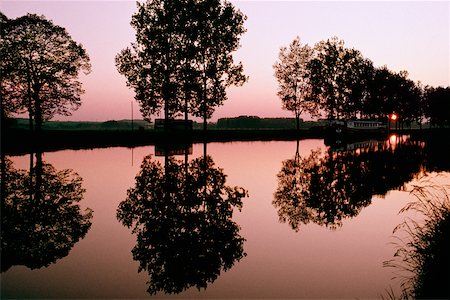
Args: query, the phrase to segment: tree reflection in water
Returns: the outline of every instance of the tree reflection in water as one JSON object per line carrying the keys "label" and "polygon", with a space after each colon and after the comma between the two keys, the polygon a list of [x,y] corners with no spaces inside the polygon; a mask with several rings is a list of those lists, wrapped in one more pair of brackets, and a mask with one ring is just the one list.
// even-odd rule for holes
{"label": "tree reflection in water", "polygon": [[294,159],[285,160],[282,164],[282,168],[278,175],[278,187],[274,195],[273,205],[278,211],[280,222],[288,222],[292,229],[298,231],[302,224],[307,224],[311,222],[334,229],[342,225],[343,219],[357,216],[362,208],[370,204],[373,195],[384,195],[391,189],[402,189],[405,183],[413,179],[414,175],[420,173],[423,160],[423,144],[415,142],[408,142],[393,146],[386,143],[370,144],[366,147],[361,147],[352,150],[336,152],[329,148],[323,156],[320,150],[314,150],[308,157],[302,158],[298,155],[298,149]]}
{"label": "tree reflection in water", "polygon": [[154,294],[160,291],[168,293],[179,293],[193,286],[205,288],[217,278],[222,270],[228,270],[245,255],[243,248],[244,239],[239,235],[240,227],[232,220],[233,208],[242,209],[242,199],[248,195],[244,188],[226,186],[226,177],[222,169],[215,167],[212,157],[199,158],[186,162],[176,160],[172,157],[166,157],[164,166],[147,155],[143,161],[140,172],[137,176],[135,187],[129,189],[126,200],[120,203],[117,212],[117,218],[124,225],[132,228],[137,237],[137,245],[132,249],[133,258],[139,262],[139,271],[146,270],[150,276],[148,292]]}
{"label": "tree reflection in water", "polygon": [[48,266],[58,259],[65,257],[76,243],[85,236],[91,226],[92,210],[88,209],[82,212],[78,204],[83,198],[82,178],[70,169],[58,171],[51,165],[42,161],[42,153],[37,153],[36,158],[36,165],[33,164],[33,155],[30,155],[30,172],[14,169],[13,164],[10,160],[3,157],[2,161],[1,184],[2,197],[1,208],[1,271],[4,272],[14,265],[24,265],[29,268],[34,269]]}

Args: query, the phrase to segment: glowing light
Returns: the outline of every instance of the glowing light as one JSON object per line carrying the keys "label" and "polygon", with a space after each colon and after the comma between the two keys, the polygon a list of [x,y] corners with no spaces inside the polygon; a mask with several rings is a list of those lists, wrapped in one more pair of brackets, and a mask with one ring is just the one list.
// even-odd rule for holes
{"label": "glowing light", "polygon": [[394,121],[397,120],[398,116],[396,115],[398,114],[392,113],[390,117],[390,119]]}
{"label": "glowing light", "polygon": [[396,144],[397,142],[397,136],[395,135],[391,135],[389,138],[390,143],[392,144]]}

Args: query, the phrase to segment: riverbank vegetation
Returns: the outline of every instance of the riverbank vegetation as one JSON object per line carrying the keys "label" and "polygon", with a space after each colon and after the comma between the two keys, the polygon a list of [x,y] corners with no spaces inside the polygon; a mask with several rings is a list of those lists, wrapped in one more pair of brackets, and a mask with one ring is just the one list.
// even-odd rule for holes
{"label": "riverbank vegetation", "polygon": [[449,186],[444,186],[428,182],[421,182],[413,187],[411,194],[417,199],[402,208],[401,213],[414,212],[421,216],[422,220],[408,218],[394,229],[394,233],[397,239],[397,250],[393,259],[385,262],[385,266],[394,268],[397,277],[401,282],[402,293],[400,297],[390,292],[390,298],[413,299],[448,299],[450,295],[448,284],[450,277],[450,263],[449,258],[450,244],[449,240],[450,230],[450,200],[448,192]]}

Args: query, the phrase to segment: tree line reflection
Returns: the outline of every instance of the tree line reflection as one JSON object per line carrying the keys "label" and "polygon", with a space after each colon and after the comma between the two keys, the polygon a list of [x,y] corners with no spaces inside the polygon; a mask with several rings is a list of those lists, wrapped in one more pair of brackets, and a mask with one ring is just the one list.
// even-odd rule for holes
{"label": "tree line reflection", "polygon": [[42,152],[30,155],[30,171],[15,169],[11,160],[2,156],[1,167],[1,192],[2,196],[1,205],[1,272],[6,271],[14,265],[23,265],[32,269],[46,267],[67,255],[72,248],[79,240],[84,238],[91,226],[92,212],[89,208],[83,212],[78,204],[83,198],[82,178],[72,170],[68,169],[58,171],[50,164],[42,161]]}
{"label": "tree line reflection", "polygon": [[277,210],[280,222],[288,223],[292,229],[298,231],[302,225],[313,223],[334,229],[342,225],[343,219],[355,217],[365,207],[369,205],[374,195],[384,196],[388,191],[395,189],[403,189],[404,185],[420,173],[427,170],[425,164],[427,155],[424,142],[407,140],[393,143],[385,142],[371,143],[348,150],[334,151],[331,147],[323,153],[319,150],[313,150],[308,156],[301,158],[298,153],[298,148],[294,158],[283,161],[281,171],[277,174],[278,186],[274,196],[273,205]]}
{"label": "tree line reflection", "polygon": [[161,291],[167,293],[179,293],[191,287],[204,288],[217,279],[221,272],[229,269],[238,261],[246,255],[243,246],[245,240],[240,234],[240,226],[232,220],[234,208],[242,209],[242,198],[247,197],[247,191],[240,187],[231,187],[226,184],[226,176],[221,168],[215,166],[213,159],[205,153],[204,157],[182,161],[166,155],[164,165],[149,155],[144,158],[134,187],[128,190],[126,199],[120,203],[117,212],[117,218],[125,226],[132,228],[137,238],[136,244],[132,251],[133,259],[139,262],[139,271],[145,271],[149,274],[148,291],[152,295]]}

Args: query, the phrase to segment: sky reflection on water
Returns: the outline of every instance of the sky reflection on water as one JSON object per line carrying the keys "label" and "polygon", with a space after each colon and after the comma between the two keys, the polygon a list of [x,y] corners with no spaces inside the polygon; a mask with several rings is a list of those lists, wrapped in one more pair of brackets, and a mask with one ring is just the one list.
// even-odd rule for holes
{"label": "sky reflection on water", "polygon": [[[399,290],[391,280],[392,270],[383,267],[383,261],[390,259],[395,251],[391,244],[392,230],[406,217],[398,215],[399,210],[412,199],[407,192],[396,190],[388,191],[383,195],[370,197],[368,205],[363,205],[355,216],[342,218],[340,225],[333,230],[316,222],[305,224],[296,232],[287,224],[279,221],[279,213],[273,202],[278,186],[277,177],[285,161],[296,156],[297,141],[253,142],[213,143],[207,145],[207,150],[217,167],[222,168],[229,186],[240,186],[248,191],[250,197],[242,199],[243,205],[242,211],[235,210],[232,219],[240,228],[239,235],[246,240],[242,246],[247,255],[220,276],[204,290],[199,291],[193,288],[172,297],[193,298],[240,298],[263,297],[281,298],[292,297],[300,298],[311,297],[379,297],[390,285]],[[154,145],[131,149],[115,148],[74,151],[68,150],[43,154],[43,159],[57,170],[72,169],[83,179],[82,187],[87,191],[79,204],[81,209],[89,208],[93,210],[92,225],[85,237],[74,245],[67,256],[46,268],[30,270],[22,266],[14,266],[2,274],[2,298],[14,297],[19,298],[148,298],[148,275],[144,272],[138,273],[139,263],[133,260],[131,251],[136,245],[136,237],[115,218],[120,203],[127,198],[127,190],[135,185],[135,177],[139,171],[144,157],[155,152]],[[322,140],[304,140],[299,142],[298,153],[301,158],[307,158],[316,148],[321,148],[325,158],[329,155]],[[29,156],[10,157],[16,169],[29,169]],[[195,144],[189,160],[203,156],[203,144]],[[449,173],[444,174],[444,182],[450,183]],[[164,164],[164,156],[152,158]],[[341,159],[346,157],[342,154],[330,154]],[[158,297],[166,296],[159,292]],[[182,160],[184,156],[175,156]]]}

